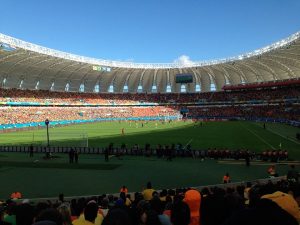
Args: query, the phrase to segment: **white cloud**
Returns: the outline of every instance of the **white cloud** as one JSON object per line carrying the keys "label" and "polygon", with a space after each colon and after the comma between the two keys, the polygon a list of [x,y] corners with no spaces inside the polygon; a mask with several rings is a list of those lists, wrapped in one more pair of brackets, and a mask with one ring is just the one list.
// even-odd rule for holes
{"label": "white cloud", "polygon": [[181,65],[192,65],[194,63],[191,59],[190,61],[190,57],[186,55],[181,55],[181,56],[173,61],[173,63]]}

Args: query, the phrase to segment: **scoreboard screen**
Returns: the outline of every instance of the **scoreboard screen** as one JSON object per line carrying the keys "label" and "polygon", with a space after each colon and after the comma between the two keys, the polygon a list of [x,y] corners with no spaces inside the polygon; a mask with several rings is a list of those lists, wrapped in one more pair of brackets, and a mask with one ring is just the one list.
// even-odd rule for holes
{"label": "scoreboard screen", "polygon": [[94,65],[93,64],[92,69],[96,71],[100,71],[111,72],[111,68],[110,67],[106,67]]}
{"label": "scoreboard screen", "polygon": [[193,81],[193,75],[191,74],[177,74],[175,78],[175,82],[178,83],[192,83]]}

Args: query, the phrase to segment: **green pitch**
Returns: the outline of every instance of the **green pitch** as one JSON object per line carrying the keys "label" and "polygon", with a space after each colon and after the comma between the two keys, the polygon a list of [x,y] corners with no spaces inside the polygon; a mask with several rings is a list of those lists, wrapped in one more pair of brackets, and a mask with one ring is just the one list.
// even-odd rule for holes
{"label": "green pitch", "polygon": [[[243,160],[239,161],[227,162],[225,163],[209,159],[204,161],[198,159],[186,158],[176,158],[170,162],[165,159],[159,159],[155,157],[131,156],[125,156],[120,160],[115,157],[111,157],[109,162],[104,162],[104,155],[79,155],[79,165],[68,164],[68,156],[65,154],[56,154],[57,158],[46,160],[43,159],[44,154],[35,154],[31,159],[27,153],[0,153],[0,178],[1,182],[0,195],[0,199],[7,199],[12,191],[17,190],[23,193],[24,198],[57,197],[61,192],[66,196],[100,195],[104,193],[117,193],[122,185],[126,185],[130,192],[141,191],[148,181],[151,181],[155,189],[183,187],[193,187],[221,183],[223,175],[227,172],[230,173],[233,182],[250,180],[268,177],[267,169],[271,163],[261,163],[251,162],[251,167],[246,167]],[[285,175],[288,169],[288,165],[276,165],[279,175]]]}
{"label": "green pitch", "polygon": [[[124,156],[123,161],[113,157],[105,164],[103,155],[80,155],[79,165],[69,165],[67,154],[56,154],[57,158],[49,160],[43,160],[43,154],[35,154],[33,159],[26,153],[0,153],[0,177],[1,183],[0,198],[5,199],[14,190],[21,191],[26,198],[39,197],[54,197],[63,192],[66,196],[86,195],[118,192],[122,185],[128,186],[130,192],[140,191],[147,181],[151,181],[156,189],[204,185],[220,183],[225,172],[229,172],[232,177],[233,181],[243,181],[267,177],[266,169],[269,165],[252,162],[251,168],[246,167],[244,161],[239,164],[226,163],[210,160],[202,162],[198,159],[184,158],[176,158],[171,163],[163,159],[140,157]],[[173,122],[169,123],[153,122],[146,123],[122,122],[108,122],[49,128],[51,146],[82,146],[101,147],[106,146],[112,141],[117,147],[124,143],[129,147],[137,143],[143,146],[146,142],[152,145],[160,144],[185,143],[191,142],[193,149],[220,148],[238,149],[245,148],[255,151],[261,151],[265,149],[278,149],[281,142],[281,149],[287,149],[291,159],[300,160],[300,145],[295,136],[300,129],[282,124],[267,124],[267,129],[263,129],[262,123],[244,122],[236,122],[208,122],[203,124],[190,122]],[[27,145],[32,143],[36,145],[46,145],[46,129],[36,130],[0,134],[0,145]],[[289,168],[285,165],[278,165],[277,169],[280,175],[284,175]],[[124,127],[124,135],[121,134]]]}
{"label": "green pitch", "polygon": [[[268,124],[264,130],[261,123],[247,122],[235,121],[237,122],[207,122],[202,124],[191,122],[173,122],[169,123],[153,122],[144,123],[124,122],[106,122],[76,125],[64,127],[55,127],[49,129],[50,145],[55,146],[74,146],[105,147],[111,142],[118,146],[124,143],[129,147],[138,144],[144,146],[147,142],[152,145],[161,144],[175,144],[179,142],[184,145],[190,141],[192,148],[198,149],[217,148],[222,148],[237,149],[244,148],[255,151],[259,151],[267,149],[279,149],[281,143],[281,148],[289,151],[291,157],[300,159],[300,153],[296,150],[300,150],[300,142],[296,140],[296,133],[299,132],[299,128],[289,126],[282,124]],[[6,133],[0,134],[0,145],[26,145],[30,144],[39,145],[46,145],[46,129]],[[121,134],[124,127],[124,135]]]}

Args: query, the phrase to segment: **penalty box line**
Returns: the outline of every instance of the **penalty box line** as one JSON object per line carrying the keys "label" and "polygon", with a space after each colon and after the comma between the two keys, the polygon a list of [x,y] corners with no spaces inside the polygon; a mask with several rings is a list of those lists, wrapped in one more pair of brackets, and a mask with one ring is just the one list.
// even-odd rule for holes
{"label": "penalty box line", "polygon": [[244,130],[245,129],[254,135],[263,142],[268,145],[274,150],[277,149],[275,147],[261,137],[253,131],[248,128],[242,124],[240,123],[243,128],[244,126]]}
{"label": "penalty box line", "polygon": [[[286,137],[283,135],[282,135],[279,133],[275,131],[274,131],[271,129],[267,127],[266,130],[267,130],[285,139],[289,141],[291,141],[299,145],[300,145],[300,143],[295,140],[291,138]],[[260,126],[255,123],[255,125],[259,127]]]}

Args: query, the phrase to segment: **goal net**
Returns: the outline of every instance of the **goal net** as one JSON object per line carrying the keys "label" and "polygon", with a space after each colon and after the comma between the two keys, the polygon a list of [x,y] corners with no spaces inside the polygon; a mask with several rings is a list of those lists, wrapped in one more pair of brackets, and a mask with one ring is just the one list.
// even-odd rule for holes
{"label": "goal net", "polygon": [[[88,133],[84,131],[80,130],[76,131],[77,130],[69,131],[55,131],[55,128],[51,128],[53,129],[49,129],[49,142],[50,146],[56,146],[83,147],[88,147],[89,144]],[[47,144],[47,134],[46,132],[40,133],[42,132],[33,132],[32,135],[32,141],[30,141],[34,144],[38,144],[39,143],[46,146]]]}

